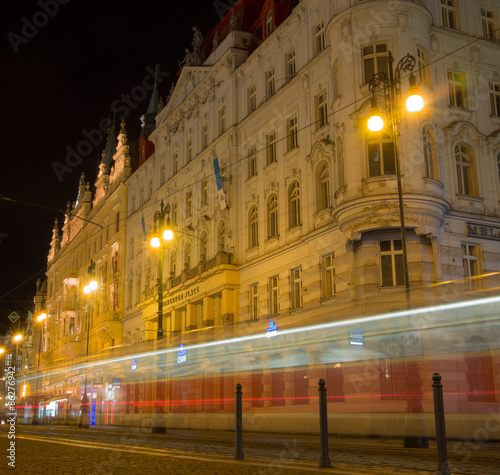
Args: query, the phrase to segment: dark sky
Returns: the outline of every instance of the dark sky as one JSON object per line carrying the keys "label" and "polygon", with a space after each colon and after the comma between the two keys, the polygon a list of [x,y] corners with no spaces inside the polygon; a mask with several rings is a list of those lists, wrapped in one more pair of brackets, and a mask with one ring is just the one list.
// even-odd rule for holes
{"label": "dark sky", "polygon": [[[43,278],[54,219],[64,220],[64,215],[54,210],[66,209],[66,203],[75,201],[78,181],[82,172],[94,182],[98,157],[104,147],[104,141],[88,150],[81,148],[81,162],[57,175],[52,166],[53,162],[64,164],[69,147],[75,150],[80,142],[87,140],[83,131],[98,129],[101,121],[112,116],[112,103],[116,104],[121,114],[129,113],[126,119],[129,141],[136,141],[140,131],[140,116],[146,112],[150,96],[141,101],[139,89],[128,107],[123,104],[122,94],[130,95],[135,88],[141,85],[150,68],[159,62],[161,71],[170,73],[159,85],[160,96],[166,96],[176,77],[179,62],[185,57],[184,48],[191,47],[194,24],[205,34],[217,24],[221,15],[235,0],[174,1],[158,0],[127,1],[53,0],[29,1],[7,0],[2,2],[1,23],[1,80],[3,96],[0,107],[1,158],[0,197],[30,203],[39,207],[0,200],[0,334],[11,325],[7,317],[14,310],[25,319],[28,309],[32,309],[36,278]],[[50,10],[50,15],[43,13],[42,3]]]}

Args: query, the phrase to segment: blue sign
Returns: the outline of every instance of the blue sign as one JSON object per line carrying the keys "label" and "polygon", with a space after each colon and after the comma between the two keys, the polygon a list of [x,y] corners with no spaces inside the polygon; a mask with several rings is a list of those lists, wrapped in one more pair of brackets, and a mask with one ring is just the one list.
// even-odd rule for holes
{"label": "blue sign", "polygon": [[349,343],[350,345],[359,346],[364,346],[364,338],[361,330],[357,327],[350,332],[349,337]]}
{"label": "blue sign", "polygon": [[266,331],[267,335],[267,338],[269,338],[277,336],[278,332],[278,328],[274,321],[272,319],[269,323],[269,326]]}
{"label": "blue sign", "polygon": [[132,361],[131,370],[136,370],[137,368],[137,363],[135,357]]}
{"label": "blue sign", "polygon": [[183,344],[180,345],[180,350],[177,355],[177,363],[181,364],[187,362],[187,350],[184,349]]}

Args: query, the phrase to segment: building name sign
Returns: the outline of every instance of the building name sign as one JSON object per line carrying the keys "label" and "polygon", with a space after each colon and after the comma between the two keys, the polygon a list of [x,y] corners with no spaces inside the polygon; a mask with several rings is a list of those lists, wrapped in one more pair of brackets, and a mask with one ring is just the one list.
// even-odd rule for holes
{"label": "building name sign", "polygon": [[201,289],[197,286],[185,291],[181,293],[176,294],[165,301],[165,305],[171,305],[175,303],[183,300],[199,293]]}
{"label": "building name sign", "polygon": [[187,350],[185,349],[184,348],[183,344],[180,345],[180,350],[177,354],[177,362],[178,364],[182,364],[187,362]]}
{"label": "building name sign", "polygon": [[475,237],[480,237],[493,240],[500,241],[500,227],[486,226],[474,223],[467,223],[467,230],[468,236]]}

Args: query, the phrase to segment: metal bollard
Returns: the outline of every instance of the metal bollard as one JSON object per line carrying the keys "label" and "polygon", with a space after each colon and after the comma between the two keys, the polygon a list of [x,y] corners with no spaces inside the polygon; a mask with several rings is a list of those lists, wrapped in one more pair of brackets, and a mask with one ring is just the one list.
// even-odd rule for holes
{"label": "metal bollard", "polygon": [[318,391],[319,391],[319,400],[320,422],[320,438],[321,450],[320,454],[319,467],[326,468],[331,467],[331,463],[328,452],[328,435],[327,412],[327,393],[326,383],[324,379],[320,379]]}
{"label": "metal bollard", "polygon": [[242,386],[239,382],[236,386],[235,399],[235,425],[236,447],[234,459],[244,460],[244,456],[242,446]]}
{"label": "metal bollard", "polygon": [[448,462],[447,449],[447,444],[445,426],[443,395],[443,386],[441,382],[441,375],[438,373],[434,373],[432,377],[433,381],[432,387],[433,389],[434,409],[436,432],[437,452],[438,456],[438,467],[436,473],[438,475],[449,475],[451,474]]}

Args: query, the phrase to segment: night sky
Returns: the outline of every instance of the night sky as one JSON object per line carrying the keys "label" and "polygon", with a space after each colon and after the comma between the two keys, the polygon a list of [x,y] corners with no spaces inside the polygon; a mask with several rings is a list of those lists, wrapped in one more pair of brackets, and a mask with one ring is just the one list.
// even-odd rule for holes
{"label": "night sky", "polygon": [[[43,278],[55,218],[62,224],[66,203],[76,199],[78,181],[82,173],[93,183],[105,139],[99,142],[100,133],[94,132],[92,138],[97,144],[88,149],[79,143],[88,141],[84,132],[99,128],[101,122],[113,116],[112,103],[116,105],[117,117],[128,115],[126,128],[130,142],[137,141],[140,131],[140,118],[147,110],[150,94],[142,101],[140,91],[125,105],[121,95],[129,95],[159,63],[162,73],[169,73],[159,85],[160,96],[166,96],[185,55],[184,48],[191,48],[194,24],[206,35],[217,23],[221,15],[235,2],[231,0],[175,2],[171,1],[93,1],[63,0],[31,1],[7,0],[2,3],[1,25],[2,97],[1,107],[0,247],[0,333],[4,333],[11,325],[7,317],[13,310],[26,319],[28,309],[32,310],[37,277]],[[80,144],[81,162],[74,158],[69,167],[65,160],[69,149],[76,150]],[[55,172],[54,161],[68,167]],[[30,205],[4,200],[4,198],[24,202]],[[42,3],[50,13],[44,13]]]}

